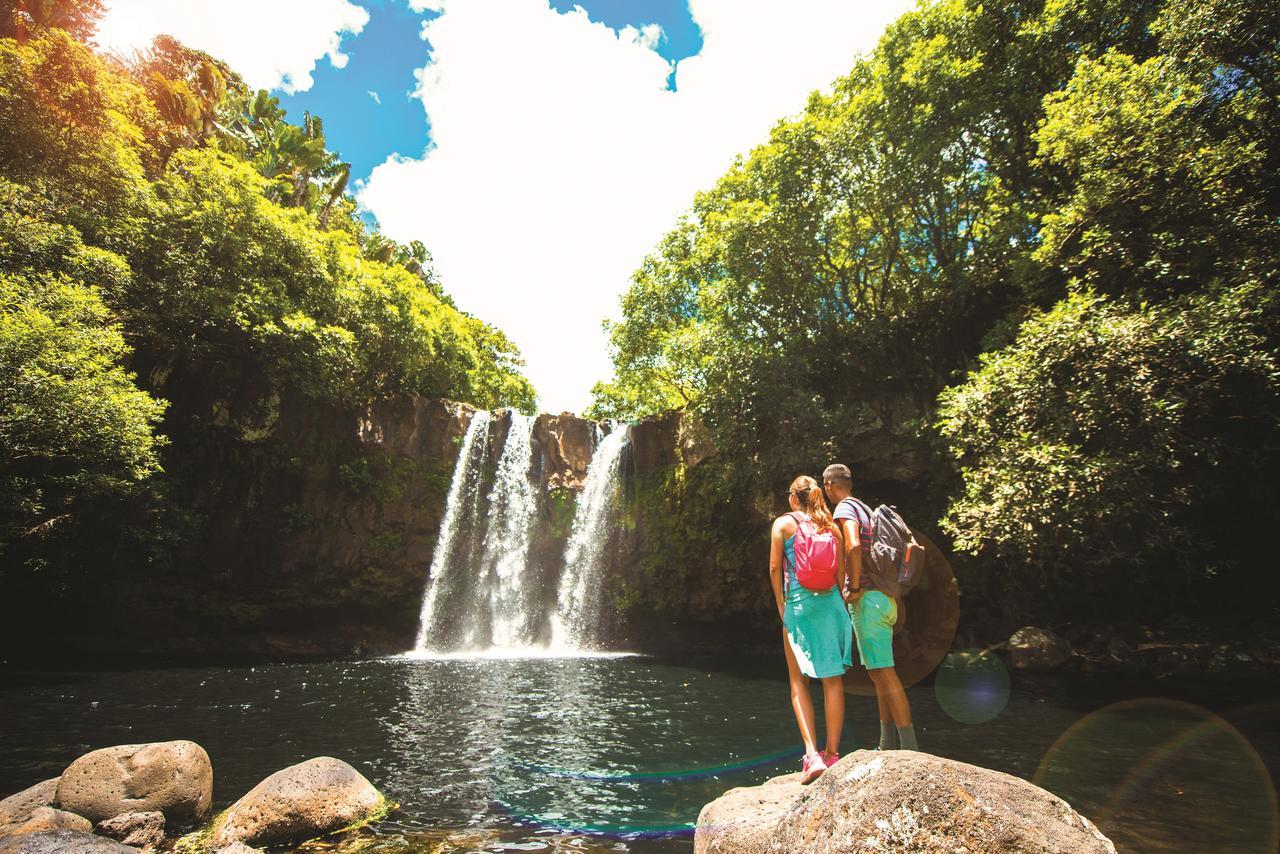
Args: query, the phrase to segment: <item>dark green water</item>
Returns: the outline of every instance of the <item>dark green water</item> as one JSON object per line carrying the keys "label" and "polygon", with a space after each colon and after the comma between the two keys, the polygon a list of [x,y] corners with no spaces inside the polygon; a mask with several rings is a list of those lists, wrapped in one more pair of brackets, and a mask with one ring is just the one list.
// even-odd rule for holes
{"label": "dark green water", "polygon": [[[0,690],[0,794],[7,795],[59,772],[87,750],[115,744],[186,738],[208,749],[215,769],[215,807],[223,808],[267,775],[287,765],[321,754],[348,760],[402,807],[374,832],[374,851],[444,851],[574,850],[689,851],[691,827],[701,806],[727,789],[798,769],[799,748],[778,658],[758,674],[673,666],[638,658],[486,660],[385,660],[245,667],[86,673],[8,673]],[[942,679],[942,703],[933,683],[910,690],[923,749],[1038,781],[1096,820],[1123,851],[1275,851],[1275,777],[1280,758],[1280,703],[1275,689],[1171,686],[1076,677],[1006,680],[1002,672],[967,668]],[[870,744],[877,731],[872,699],[850,695],[847,747]]]}

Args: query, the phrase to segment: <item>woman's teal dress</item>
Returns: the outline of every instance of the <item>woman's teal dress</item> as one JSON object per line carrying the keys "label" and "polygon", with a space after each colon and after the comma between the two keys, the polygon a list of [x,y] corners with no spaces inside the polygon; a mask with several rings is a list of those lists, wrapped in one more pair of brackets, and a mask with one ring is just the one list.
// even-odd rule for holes
{"label": "woman's teal dress", "polygon": [[812,678],[822,678],[841,675],[852,665],[853,639],[852,624],[844,603],[835,586],[824,592],[810,590],[799,583],[795,576],[794,535],[784,541],[785,572],[784,593],[784,626],[789,643],[803,674]]}

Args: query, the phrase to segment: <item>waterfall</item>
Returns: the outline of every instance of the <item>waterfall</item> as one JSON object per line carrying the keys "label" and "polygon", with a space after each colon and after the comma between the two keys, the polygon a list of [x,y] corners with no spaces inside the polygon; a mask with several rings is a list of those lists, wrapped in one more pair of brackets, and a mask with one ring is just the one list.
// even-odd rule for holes
{"label": "waterfall", "polygon": [[[530,477],[532,458],[532,433],[536,419],[513,412],[492,488],[486,501],[489,523],[483,545],[483,555],[480,565],[486,576],[488,589],[487,606],[488,639],[493,647],[504,648],[527,646],[533,642],[540,611],[528,564],[532,530],[537,516],[538,497]],[[472,623],[468,646],[475,647],[482,641],[481,626]]]}
{"label": "waterfall", "polygon": [[495,465],[490,463],[493,417],[486,411],[476,412],[462,440],[425,589],[415,653],[565,654],[591,649],[598,644],[607,550],[614,537],[619,497],[621,455],[629,439],[628,427],[616,427],[606,436],[596,427],[596,442],[563,554],[563,568],[546,566],[546,545],[538,547],[539,561],[533,560],[534,540],[543,503],[534,463],[536,418],[513,412]]}
{"label": "waterfall", "polygon": [[552,620],[552,646],[575,649],[592,648],[599,640],[601,598],[608,546],[620,498],[619,491],[622,453],[629,439],[629,427],[617,427],[599,442],[589,466],[583,490],[579,498],[565,554],[563,574],[560,581],[557,612]]}
{"label": "waterfall", "polygon": [[429,569],[427,586],[423,601],[415,650],[426,650],[430,642],[436,640],[437,626],[441,623],[443,594],[457,572],[458,558],[470,558],[469,549],[458,548],[473,539],[479,511],[477,496],[480,487],[490,422],[490,412],[476,411],[465,434],[454,469],[443,518]]}

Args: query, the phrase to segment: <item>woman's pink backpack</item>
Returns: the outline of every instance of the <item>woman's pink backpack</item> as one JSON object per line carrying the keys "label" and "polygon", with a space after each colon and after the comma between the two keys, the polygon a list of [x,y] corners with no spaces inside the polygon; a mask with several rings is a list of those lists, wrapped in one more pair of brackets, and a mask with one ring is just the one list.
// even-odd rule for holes
{"label": "woman's pink backpack", "polygon": [[821,529],[811,520],[796,513],[790,513],[797,525],[793,543],[795,576],[798,582],[807,589],[826,592],[835,585],[838,562],[838,550],[840,546],[837,536],[831,528]]}

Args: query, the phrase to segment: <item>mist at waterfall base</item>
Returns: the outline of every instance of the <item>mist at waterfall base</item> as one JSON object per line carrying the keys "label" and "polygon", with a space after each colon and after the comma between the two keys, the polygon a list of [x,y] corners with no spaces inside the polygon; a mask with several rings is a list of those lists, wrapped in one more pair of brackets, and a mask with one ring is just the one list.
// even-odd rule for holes
{"label": "mist at waterfall base", "polygon": [[509,411],[500,417],[506,428],[492,473],[487,470],[499,419],[487,411],[475,412],[459,448],[443,519],[426,580],[418,634],[411,657],[460,655],[505,658],[514,656],[607,654],[602,648],[608,550],[615,537],[621,497],[621,463],[630,433],[625,425],[596,426],[595,447],[580,494],[575,498],[572,524],[560,559],[550,565],[531,559],[534,531],[551,513],[550,497],[536,487],[540,455],[535,453],[534,418]]}

